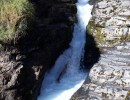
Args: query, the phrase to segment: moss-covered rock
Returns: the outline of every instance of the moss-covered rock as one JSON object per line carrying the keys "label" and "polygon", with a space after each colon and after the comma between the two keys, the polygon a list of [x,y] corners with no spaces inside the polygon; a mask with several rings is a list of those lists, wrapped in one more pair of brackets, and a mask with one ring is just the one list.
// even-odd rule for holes
{"label": "moss-covered rock", "polygon": [[105,35],[103,34],[102,33],[102,27],[97,26],[97,24],[95,24],[95,20],[91,19],[88,24],[87,27],[87,32],[89,35],[93,35],[98,45],[99,44],[105,42],[105,37],[104,39]]}

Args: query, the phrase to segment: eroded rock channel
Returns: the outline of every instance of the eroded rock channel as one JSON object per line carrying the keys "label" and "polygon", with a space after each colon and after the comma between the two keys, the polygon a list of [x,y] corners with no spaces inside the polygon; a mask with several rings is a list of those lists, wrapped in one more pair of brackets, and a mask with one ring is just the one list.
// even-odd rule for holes
{"label": "eroded rock channel", "polygon": [[[0,100],[34,100],[38,97],[42,82],[44,78],[46,72],[54,65],[57,58],[68,48],[70,43],[72,39],[72,34],[74,30],[74,24],[77,20],[76,15],[77,11],[75,3],[78,1],[74,0],[27,0],[33,7],[34,12],[33,15],[34,19],[31,22],[31,18],[28,19],[26,27],[26,34],[8,42],[0,37]],[[92,16],[86,28],[86,42],[84,51],[84,55],[81,60],[82,64],[76,63],[80,61],[79,60],[72,65],[78,66],[77,70],[86,69],[90,69],[89,74],[85,81],[81,87],[74,95],[70,93],[72,96],[71,100],[130,100],[130,0],[89,0],[90,5],[93,5]],[[19,25],[25,21],[24,18],[20,18],[14,27],[16,27],[16,37],[18,34],[20,29],[25,27]],[[0,23],[0,36],[2,36],[1,26],[7,30],[8,30],[8,24],[4,19],[4,23]],[[57,83],[62,83],[65,85],[66,81],[62,81],[63,75],[60,77],[60,75]],[[3,0],[1,0],[0,4],[4,6]],[[78,77],[77,78],[81,79],[81,77],[87,76],[85,72],[84,76]],[[12,3],[8,0],[5,0],[8,4]],[[84,6],[86,2],[84,2],[79,5]],[[11,20],[7,13],[7,20]],[[0,19],[2,14],[5,14],[0,12]],[[68,67],[69,63],[65,69],[65,71]],[[71,59],[76,59],[75,56]],[[70,49],[70,56],[72,52]],[[63,100],[66,100],[65,96]],[[83,31],[79,29],[78,31]],[[75,78],[70,78],[70,80]],[[61,73],[64,71],[60,71]],[[81,83],[82,85],[83,79]],[[43,100],[47,100],[46,98]],[[85,1],[87,0],[80,0]],[[78,54],[77,52],[74,53]]]}

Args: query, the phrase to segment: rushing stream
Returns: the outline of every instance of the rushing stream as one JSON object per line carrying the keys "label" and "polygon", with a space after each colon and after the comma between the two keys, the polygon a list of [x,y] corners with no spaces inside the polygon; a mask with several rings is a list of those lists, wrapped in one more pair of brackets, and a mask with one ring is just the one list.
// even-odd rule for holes
{"label": "rushing stream", "polygon": [[37,100],[69,100],[74,93],[80,88],[86,77],[87,73],[80,70],[79,69],[80,67],[81,57],[83,53],[85,42],[85,38],[86,26],[91,16],[91,12],[92,6],[91,7],[88,3],[88,0],[78,0],[77,6],[78,12],[77,10],[78,23],[75,24],[73,35],[73,38],[70,44],[70,48],[65,51],[64,52],[64,53],[60,55],[52,69],[46,73],[43,81],[40,94]]}

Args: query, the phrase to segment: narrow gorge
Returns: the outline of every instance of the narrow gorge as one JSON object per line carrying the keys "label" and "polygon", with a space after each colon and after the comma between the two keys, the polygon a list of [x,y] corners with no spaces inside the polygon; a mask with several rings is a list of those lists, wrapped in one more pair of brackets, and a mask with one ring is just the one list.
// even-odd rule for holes
{"label": "narrow gorge", "polygon": [[0,0],[0,100],[130,100],[130,0]]}
{"label": "narrow gorge", "polygon": [[73,35],[72,41],[71,41],[69,49],[65,50],[60,56],[57,60],[55,64],[52,68],[52,69],[47,72],[43,81],[42,88],[41,86],[41,91],[40,95],[37,100],[70,100],[71,97],[83,83],[85,79],[87,74],[81,67],[84,67],[82,66],[81,65],[81,58],[83,58],[84,54],[84,50],[86,38],[86,25],[87,25],[90,18],[91,18],[91,14],[92,6],[89,5],[88,0],[79,0],[76,5],[77,5],[77,17],[78,21],[75,25]]}

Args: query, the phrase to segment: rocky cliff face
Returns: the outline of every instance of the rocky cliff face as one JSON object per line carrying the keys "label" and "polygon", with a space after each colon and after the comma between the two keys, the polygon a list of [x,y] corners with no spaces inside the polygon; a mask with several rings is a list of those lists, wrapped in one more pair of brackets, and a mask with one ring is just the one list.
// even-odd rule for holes
{"label": "rocky cliff face", "polygon": [[93,16],[90,21],[87,28],[89,33],[93,35],[100,46],[112,46],[129,39],[130,37],[130,19],[130,1],[128,0],[113,0],[115,1],[109,0],[98,0],[98,1],[94,6],[92,13],[92,17]]}
{"label": "rocky cliff face", "polygon": [[126,42],[114,47],[108,48],[103,48],[103,50],[99,62],[94,65],[90,71],[89,75],[86,79],[86,80],[80,89],[76,92],[72,98],[72,100],[129,100],[130,98],[130,77],[130,62],[129,64],[130,58],[130,42]]}
{"label": "rocky cliff face", "polygon": [[65,48],[67,48],[70,41],[72,37],[72,35],[75,18],[76,9],[74,0],[30,0],[30,1],[35,7],[35,23],[33,23],[32,28],[33,29],[28,29],[28,34],[25,36],[18,39],[17,43],[7,44],[5,44],[1,42],[1,45],[3,45],[3,50],[1,47],[0,58],[0,100],[35,100],[38,94],[43,77],[46,71],[53,66],[54,63],[58,56],[62,53]]}
{"label": "rocky cliff face", "polygon": [[[94,4],[93,12],[92,10],[92,15],[93,15],[87,27],[87,33],[93,35],[101,52],[100,57],[96,63],[91,66],[92,67],[86,80],[80,89],[72,96],[72,100],[129,100],[130,98],[130,70],[129,72],[130,66],[130,62],[129,64],[130,59],[129,55],[130,47],[129,37],[130,33],[129,29],[130,19],[129,20],[130,12],[130,1],[128,0],[99,0],[95,2],[93,0],[89,3]],[[91,57],[92,60],[87,59],[87,57],[91,58],[86,55],[85,54],[86,58],[85,60],[87,66],[87,62],[91,62],[96,58]],[[86,46],[86,50],[90,50],[87,48],[88,46],[87,44]],[[87,51],[86,54],[88,54]]]}

